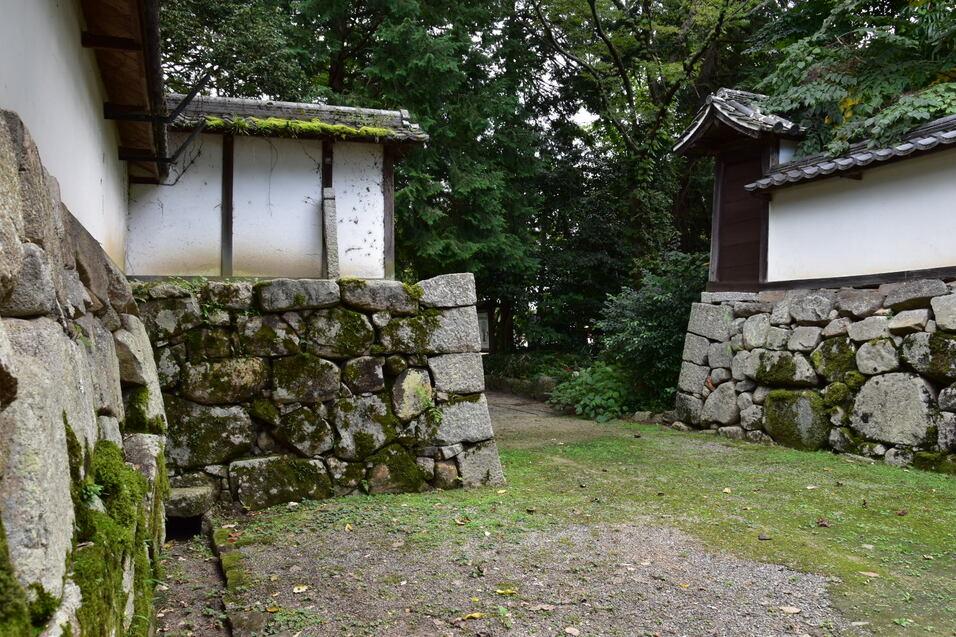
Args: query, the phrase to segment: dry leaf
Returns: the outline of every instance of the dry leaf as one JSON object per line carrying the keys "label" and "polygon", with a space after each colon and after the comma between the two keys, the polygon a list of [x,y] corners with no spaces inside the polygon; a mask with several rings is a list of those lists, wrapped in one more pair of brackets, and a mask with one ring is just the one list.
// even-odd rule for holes
{"label": "dry leaf", "polygon": [[790,606],[780,606],[779,608],[783,613],[788,614],[797,614],[801,613],[801,609],[796,607]]}
{"label": "dry leaf", "polygon": [[679,583],[678,586],[683,589],[688,589],[690,586],[690,584],[686,583]]}
{"label": "dry leaf", "polygon": [[345,531],[350,532],[353,530],[352,524],[348,523],[345,526]]}
{"label": "dry leaf", "polygon": [[877,578],[881,576],[878,573],[870,571],[859,571],[859,574],[870,578]]}
{"label": "dry leaf", "polygon": [[274,613],[278,612],[282,609],[281,608],[276,606],[271,606],[266,608],[266,611],[270,613]]}
{"label": "dry leaf", "polygon": [[818,489],[818,486],[814,485],[809,485],[805,488],[808,490],[813,490]]}
{"label": "dry leaf", "polygon": [[495,492],[500,495],[507,493],[507,490],[505,489],[500,489]]}
{"label": "dry leaf", "polygon": [[468,521],[467,517],[463,518],[455,518],[455,522],[457,526],[462,526],[466,525]]}
{"label": "dry leaf", "polygon": [[564,632],[568,635],[571,635],[572,637],[576,637],[580,635],[580,630],[577,629],[573,627],[567,627]]}
{"label": "dry leaf", "polygon": [[825,517],[821,517],[817,519],[816,524],[818,527],[829,528],[831,525],[830,521],[826,518]]}
{"label": "dry leaf", "polygon": [[304,584],[301,584],[293,586],[293,593],[295,594],[299,594],[304,592],[308,590],[309,586]]}
{"label": "dry leaf", "polygon": [[479,612],[474,612],[466,615],[461,618],[464,620],[474,620],[481,619],[485,617],[485,613]]}
{"label": "dry leaf", "polygon": [[724,488],[722,492],[726,494],[728,494],[732,493],[731,489],[729,488]]}
{"label": "dry leaf", "polygon": [[496,589],[495,594],[503,596],[512,596],[517,595],[517,591],[511,588],[506,588],[502,589]]}
{"label": "dry leaf", "polygon": [[899,510],[896,513],[897,516],[903,516],[907,515],[908,511],[909,510],[903,509]]}

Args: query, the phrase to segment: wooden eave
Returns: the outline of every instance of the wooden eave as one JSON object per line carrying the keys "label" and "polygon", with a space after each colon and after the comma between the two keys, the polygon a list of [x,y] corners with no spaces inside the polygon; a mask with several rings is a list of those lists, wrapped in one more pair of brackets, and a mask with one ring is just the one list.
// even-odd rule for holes
{"label": "wooden eave", "polygon": [[[159,17],[157,0],[80,0],[85,24],[82,36],[83,47],[93,49],[107,97],[104,109],[121,110],[157,115],[165,114],[159,50]],[[164,122],[148,119],[137,121],[120,119],[116,121],[122,151],[131,151],[140,156],[163,158],[167,152]],[[130,178],[139,181],[162,181],[168,168],[163,162],[136,160],[128,163]]]}

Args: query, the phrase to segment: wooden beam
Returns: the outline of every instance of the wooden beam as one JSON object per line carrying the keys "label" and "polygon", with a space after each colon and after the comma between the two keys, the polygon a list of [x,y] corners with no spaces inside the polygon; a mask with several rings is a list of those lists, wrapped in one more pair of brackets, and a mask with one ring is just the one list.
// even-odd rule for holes
{"label": "wooden beam", "polygon": [[81,37],[81,44],[84,48],[88,48],[106,50],[133,51],[142,51],[142,44],[134,38],[112,36],[93,34],[83,30]]}
{"label": "wooden beam", "polygon": [[223,139],[222,172],[221,217],[221,275],[225,277],[233,276],[233,192],[234,170],[234,136],[226,135]]}

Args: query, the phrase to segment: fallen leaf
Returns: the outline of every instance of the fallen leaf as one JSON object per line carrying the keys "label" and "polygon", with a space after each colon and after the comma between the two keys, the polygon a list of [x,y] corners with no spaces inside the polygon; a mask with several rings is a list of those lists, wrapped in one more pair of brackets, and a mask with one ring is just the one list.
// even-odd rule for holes
{"label": "fallen leaf", "polygon": [[809,485],[805,488],[808,490],[813,490],[818,489],[818,486],[814,485]]}
{"label": "fallen leaf", "polygon": [[278,612],[282,609],[281,608],[276,606],[271,606],[266,608],[266,611],[270,613],[274,613]]}
{"label": "fallen leaf", "polygon": [[534,507],[528,507],[526,510],[527,513],[532,514],[536,512],[538,510]]}
{"label": "fallen leaf", "polygon": [[728,494],[732,493],[732,490],[729,488],[724,488],[722,492],[726,494]]}
{"label": "fallen leaf", "polygon": [[509,588],[505,588],[503,589],[496,589],[496,594],[503,596],[512,596],[517,595],[517,591],[513,589]]}
{"label": "fallen leaf", "polygon": [[345,531],[350,532],[353,530],[352,524],[348,523],[345,526]]}
{"label": "fallen leaf", "polygon": [[465,518],[455,518],[454,520],[457,526],[462,526],[466,525],[468,521],[469,521],[467,517],[463,517]]}
{"label": "fallen leaf", "polygon": [[466,615],[462,617],[462,620],[474,620],[481,619],[485,617],[485,613],[479,612],[474,612]]}
{"label": "fallen leaf", "polygon": [[235,523],[231,523],[229,524],[225,524],[221,525],[221,528],[225,529],[229,529],[234,528],[237,526]]}
{"label": "fallen leaf", "polygon": [[690,584],[686,583],[679,583],[678,586],[683,589],[688,589],[690,586]]}
{"label": "fallen leaf", "polygon": [[866,577],[873,578],[877,578],[881,576],[878,573],[870,571],[859,571],[858,573]]}
{"label": "fallen leaf", "polygon": [[279,577],[276,575],[271,575],[269,578],[270,581],[274,582],[279,580]]}
{"label": "fallen leaf", "polygon": [[780,606],[779,608],[783,613],[788,614],[797,614],[801,613],[801,609],[796,607],[790,606]]}
{"label": "fallen leaf", "polygon": [[758,535],[758,540],[763,541],[768,541],[772,539],[772,537],[766,534],[762,533]]}
{"label": "fallen leaf", "polygon": [[534,612],[545,611],[553,611],[555,608],[555,606],[550,604],[537,604],[529,607],[529,610]]}
{"label": "fallen leaf", "polygon": [[876,547],[874,545],[870,544],[861,544],[862,548],[866,550],[872,550]]}
{"label": "fallen leaf", "polygon": [[580,630],[577,629],[573,627],[567,627],[564,632],[567,634],[573,636],[571,637],[576,637],[580,635]]}
{"label": "fallen leaf", "polygon": [[500,489],[495,492],[500,495],[508,493],[506,489]]}

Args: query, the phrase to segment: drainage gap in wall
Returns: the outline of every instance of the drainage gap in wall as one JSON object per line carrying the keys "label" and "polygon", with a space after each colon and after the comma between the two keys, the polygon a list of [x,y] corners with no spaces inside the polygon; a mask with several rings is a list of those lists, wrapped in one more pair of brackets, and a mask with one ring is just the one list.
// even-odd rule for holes
{"label": "drainage gap in wall", "polygon": [[171,517],[166,519],[166,533],[167,541],[172,540],[189,540],[194,537],[202,534],[202,516],[196,516],[192,517]]}

